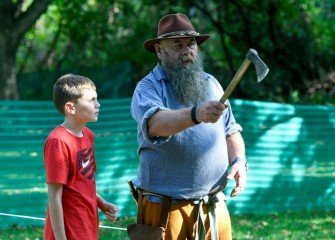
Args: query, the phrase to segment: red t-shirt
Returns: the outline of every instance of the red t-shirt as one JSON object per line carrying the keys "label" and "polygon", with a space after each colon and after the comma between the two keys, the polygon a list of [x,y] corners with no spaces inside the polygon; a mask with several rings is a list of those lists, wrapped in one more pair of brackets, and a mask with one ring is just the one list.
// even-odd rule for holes
{"label": "red t-shirt", "polygon": [[[63,184],[62,202],[65,228],[67,239],[79,240],[80,239],[94,240],[98,239],[98,216],[95,179],[96,165],[93,146],[94,142],[94,137],[92,131],[85,126],[83,130],[83,137],[77,137],[68,132],[64,127],[58,125],[49,135],[44,146],[44,161],[46,172],[47,183],[59,183]],[[55,239],[52,228],[48,208],[47,211],[44,232],[44,239],[51,240]]]}

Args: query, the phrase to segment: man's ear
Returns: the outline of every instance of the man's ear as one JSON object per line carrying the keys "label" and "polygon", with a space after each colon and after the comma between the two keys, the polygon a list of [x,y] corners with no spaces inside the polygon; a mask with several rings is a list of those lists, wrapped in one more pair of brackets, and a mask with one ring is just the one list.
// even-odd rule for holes
{"label": "man's ear", "polygon": [[158,43],[157,42],[154,46],[156,53],[159,59],[161,59],[162,53],[162,48],[160,44]]}
{"label": "man's ear", "polygon": [[72,102],[69,102],[65,103],[65,104],[64,108],[66,113],[68,113],[72,115],[75,113],[75,108],[73,103]]}

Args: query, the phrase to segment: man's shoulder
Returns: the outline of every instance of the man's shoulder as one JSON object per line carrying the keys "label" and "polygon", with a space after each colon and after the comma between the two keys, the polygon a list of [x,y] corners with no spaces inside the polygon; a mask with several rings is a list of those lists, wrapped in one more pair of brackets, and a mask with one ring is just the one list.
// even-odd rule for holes
{"label": "man's shoulder", "polygon": [[163,79],[165,79],[165,75],[163,69],[160,64],[158,64],[140,81],[159,81]]}
{"label": "man's shoulder", "polygon": [[208,80],[216,80],[216,78],[211,74],[207,72],[203,71],[203,73],[204,77]]}
{"label": "man's shoulder", "polygon": [[165,76],[160,66],[156,66],[154,69],[143,78],[140,80],[136,87],[136,91],[140,91],[140,92],[144,91],[147,92],[153,89],[161,89],[165,82],[166,77]]}

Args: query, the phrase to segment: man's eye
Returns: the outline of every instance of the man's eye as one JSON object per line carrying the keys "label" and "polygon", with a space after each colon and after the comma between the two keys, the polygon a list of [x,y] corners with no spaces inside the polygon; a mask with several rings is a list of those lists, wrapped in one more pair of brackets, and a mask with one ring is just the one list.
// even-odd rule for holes
{"label": "man's eye", "polygon": [[196,42],[194,41],[195,42],[190,42],[188,45],[188,47],[193,48],[196,46]]}
{"label": "man's eye", "polygon": [[174,46],[173,44],[173,49],[177,50],[181,50],[183,47],[183,45],[181,44],[175,44]]}

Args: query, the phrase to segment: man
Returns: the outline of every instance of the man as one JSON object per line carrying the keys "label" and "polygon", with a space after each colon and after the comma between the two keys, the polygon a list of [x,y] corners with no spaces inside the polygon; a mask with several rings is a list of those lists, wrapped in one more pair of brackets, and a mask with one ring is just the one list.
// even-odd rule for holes
{"label": "man", "polygon": [[[159,21],[157,38],[147,40],[144,44],[145,49],[157,55],[159,63],[148,75],[139,82],[132,97],[131,113],[138,125],[138,153],[140,160],[138,174],[135,184],[143,193],[145,197],[141,203],[144,225],[159,226],[163,200],[166,195],[172,199],[165,232],[165,239],[232,239],[230,218],[225,202],[226,198],[222,191],[226,184],[227,179],[235,178],[236,186],[229,195],[234,198],[244,189],[246,182],[246,161],[244,141],[240,133],[243,129],[235,121],[229,101],[222,105],[219,101],[223,94],[223,90],[218,81],[211,75],[203,71],[202,57],[198,47],[210,37],[197,33],[186,15],[177,13],[165,16]],[[227,170],[231,166],[230,172]]]}

